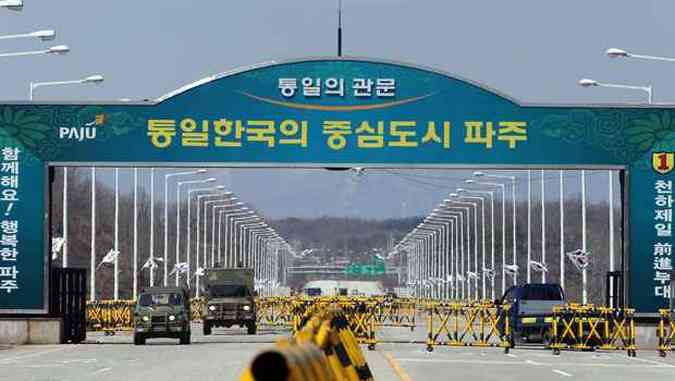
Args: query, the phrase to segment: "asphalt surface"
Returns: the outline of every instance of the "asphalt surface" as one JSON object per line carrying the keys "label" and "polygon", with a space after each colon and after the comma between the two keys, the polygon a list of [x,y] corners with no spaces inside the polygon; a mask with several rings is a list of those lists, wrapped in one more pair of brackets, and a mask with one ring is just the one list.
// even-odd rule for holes
{"label": "asphalt surface", "polygon": [[[177,345],[177,340],[167,339],[149,340],[146,346],[133,346],[131,335],[123,333],[113,336],[106,336],[100,333],[89,333],[87,342],[77,345],[0,347],[0,380],[33,380],[37,381],[90,380],[161,381],[182,380],[237,380],[242,370],[260,350],[271,346],[277,339],[288,335],[289,331],[282,329],[259,329],[259,335],[250,336],[242,329],[215,329],[212,336],[203,336],[199,324],[193,327],[192,345],[186,346]],[[638,358],[630,358],[623,352],[563,352],[559,357],[542,348],[533,347],[513,349],[508,355],[498,348],[460,348],[436,347],[433,352],[427,352],[424,342],[424,328],[420,326],[413,333],[407,328],[385,328],[379,335],[384,342],[378,344],[375,351],[363,350],[376,380],[419,380],[423,381],[442,380],[492,380],[545,381],[570,379],[599,381],[632,380],[672,380],[675,376],[675,357],[660,358],[655,351],[638,351]]]}

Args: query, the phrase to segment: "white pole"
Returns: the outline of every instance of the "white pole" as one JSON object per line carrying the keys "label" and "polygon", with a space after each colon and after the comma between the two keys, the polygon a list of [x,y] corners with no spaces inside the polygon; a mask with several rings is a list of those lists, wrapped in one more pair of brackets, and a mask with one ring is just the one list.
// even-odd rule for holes
{"label": "white pole", "polygon": [[91,246],[90,261],[90,300],[92,301],[96,300],[96,167],[92,167],[91,170],[91,231],[90,242]]}
{"label": "white pole", "polygon": [[[516,180],[514,175],[511,179],[512,181],[512,208],[513,214],[512,227],[513,235],[512,233],[513,259],[513,264],[517,266],[516,245],[517,245],[516,240],[516,207],[515,194]],[[517,285],[517,281],[518,273],[516,272],[513,277],[513,286]]]}
{"label": "white pole", "polygon": [[[473,204],[474,218],[474,271],[477,275],[478,271],[478,220],[477,216],[478,206],[477,202]],[[478,278],[476,277],[474,280],[474,299],[478,301]]]}
{"label": "white pole", "polygon": [[119,243],[119,168],[115,168],[114,174],[115,182],[115,203],[114,212],[115,216],[114,231],[114,248],[116,255],[114,261],[114,300],[119,300]]}
{"label": "white pole", "polygon": [[168,200],[168,177],[165,173],[164,178],[164,239],[164,245],[163,249],[164,253],[164,261],[163,265],[164,265],[163,283],[164,287],[168,287],[168,206],[167,208]]}
{"label": "white pole", "polygon": [[532,170],[528,169],[527,176],[527,180],[528,184],[527,189],[527,214],[528,212],[527,219],[527,284],[531,283],[531,270],[530,266],[531,260],[531,171]]}
{"label": "white pole", "polygon": [[225,212],[225,210],[220,210],[218,213],[218,233],[217,242],[218,242],[217,246],[218,256],[218,262],[222,264],[221,259],[220,261],[222,245],[221,247],[222,241],[221,242],[222,234],[222,219],[223,215]]}
{"label": "white pole", "polygon": [[137,235],[138,231],[137,227],[138,213],[138,202],[137,198],[138,184],[138,168],[134,168],[134,192],[134,198],[133,233],[133,299],[137,300],[138,282],[137,254],[138,244]]}
{"label": "white pole", "polygon": [[215,247],[215,226],[216,228],[215,221],[215,213],[216,209],[214,206],[212,209],[212,229],[211,234],[212,232],[211,241],[211,266],[214,267],[215,265],[215,251],[214,253]]}
{"label": "white pole", "polygon": [[[196,252],[195,259],[195,263],[196,263],[195,267],[197,270],[200,266],[199,252],[200,244],[200,239],[201,235],[200,231],[201,225],[200,219],[201,209],[201,200],[199,196],[197,196],[197,210],[196,233],[196,243],[195,248]],[[200,297],[200,275],[196,273],[195,279],[196,277],[196,283],[195,287],[196,289],[195,293],[196,297]],[[189,251],[188,253],[188,259],[189,257]]]}
{"label": "white pole", "polygon": [[506,203],[505,196],[506,198],[505,186],[502,184],[500,184],[500,188],[502,192],[502,295],[506,290],[506,275],[505,271],[506,261],[506,249],[505,230],[505,226],[506,222],[505,217],[505,201]]}
{"label": "white pole", "polygon": [[[542,264],[546,264],[546,224],[545,217],[546,213],[545,208],[545,170],[541,169],[541,217],[542,255]],[[546,283],[546,272],[542,270],[542,283]]]}
{"label": "white pole", "polygon": [[187,197],[187,226],[186,249],[186,253],[187,259],[186,257],[187,266],[188,270],[186,274],[186,283],[189,290],[191,283],[190,271],[191,271],[190,251],[191,245],[190,246],[191,234],[191,194],[188,190]]}
{"label": "white pole", "polygon": [[482,291],[481,295],[482,299],[486,299],[486,281],[484,269],[486,265],[485,250],[486,245],[485,228],[486,227],[485,222],[485,202],[486,200],[481,197],[481,211],[482,223],[481,227],[482,235],[482,266],[481,270],[482,276]]}
{"label": "white pole", "polygon": [[[180,190],[182,183],[179,182],[177,185],[176,198],[176,228],[175,251],[175,260],[176,266],[180,261],[180,215],[181,205],[180,194]],[[176,270],[175,275],[175,286],[178,287],[180,282],[180,272]]]}
{"label": "white pole", "polygon": [[150,273],[150,286],[153,287],[154,285],[154,273],[155,269],[153,265],[154,263],[154,213],[155,209],[154,196],[154,182],[155,168],[151,168],[150,185],[150,240],[150,251],[149,256],[151,261],[151,265],[149,269]]}
{"label": "white pole", "polygon": [[67,269],[68,265],[68,168],[64,166],[63,169],[63,216],[63,220],[62,224],[63,228],[63,235],[62,258],[62,267]]}
{"label": "white pole", "polygon": [[560,169],[559,174],[559,198],[560,220],[560,284],[564,292],[565,286],[565,255],[564,232],[564,181],[563,177],[564,171]]}
{"label": "white pole", "polygon": [[[614,204],[613,187],[613,171],[609,169],[608,174],[608,188],[609,210],[609,270],[610,272],[615,270],[614,255],[614,209],[613,202]],[[609,306],[615,308],[618,306],[613,305],[614,296],[615,292],[613,282],[610,282],[609,287],[610,302],[613,304]]]}
{"label": "white pole", "polygon": [[[581,182],[582,204],[582,251],[587,254],[586,226],[587,222],[586,209],[586,179],[585,170],[581,170]],[[582,304],[587,304],[587,271],[585,267],[582,271]]]}
{"label": "white pole", "polygon": [[495,290],[495,272],[494,274],[495,266],[495,255],[494,248],[495,250],[494,231],[494,192],[490,190],[491,212],[491,269],[493,272],[491,279],[491,298],[493,301],[496,299]]}

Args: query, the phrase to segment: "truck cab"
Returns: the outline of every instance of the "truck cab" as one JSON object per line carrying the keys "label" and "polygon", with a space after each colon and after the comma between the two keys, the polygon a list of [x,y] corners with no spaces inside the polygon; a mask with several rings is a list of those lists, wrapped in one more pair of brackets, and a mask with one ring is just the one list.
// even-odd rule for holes
{"label": "truck cab", "polygon": [[512,287],[507,290],[498,304],[510,304],[511,306],[509,313],[510,323],[515,339],[528,342],[546,342],[551,325],[554,307],[565,304],[565,296],[560,284],[549,283],[547,284],[526,284]]}
{"label": "truck cab", "polygon": [[204,335],[210,335],[214,327],[224,327],[229,328],[235,325],[246,327],[249,335],[257,334],[254,282],[252,269],[232,269],[212,268],[205,271],[206,278],[204,292],[206,300],[202,311],[203,331]]}
{"label": "truck cab", "polygon": [[184,288],[150,287],[142,290],[134,308],[134,345],[144,345],[147,338],[178,338],[181,344],[191,344],[191,331],[190,324],[191,316],[189,294]]}

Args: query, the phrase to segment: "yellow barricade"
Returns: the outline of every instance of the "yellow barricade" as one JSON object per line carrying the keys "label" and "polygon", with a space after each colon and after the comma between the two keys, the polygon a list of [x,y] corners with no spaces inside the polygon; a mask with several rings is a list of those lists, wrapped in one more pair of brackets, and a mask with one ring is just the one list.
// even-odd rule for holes
{"label": "yellow barricade", "polygon": [[121,300],[119,301],[100,301],[88,302],[86,314],[87,322],[87,329],[94,331],[103,331],[107,334],[112,334],[116,331],[133,330],[133,309],[136,301],[131,300]]}
{"label": "yellow barricade", "polygon": [[672,317],[672,311],[669,309],[659,309],[660,319],[659,324],[657,328],[657,336],[659,340],[658,345],[659,355],[664,358],[668,352],[672,352],[672,344],[673,338],[675,334],[675,321]]}
{"label": "yellow barricade", "polygon": [[256,356],[250,367],[243,372],[240,381],[264,380],[271,374],[280,375],[281,379],[293,381],[322,380],[372,381],[373,377],[357,341],[352,332],[344,311],[329,304],[324,304],[325,300],[315,303],[297,303],[306,308],[301,325],[290,340],[283,339],[279,341],[274,349],[263,352]]}
{"label": "yellow barricade", "polygon": [[626,350],[629,357],[636,357],[636,329],[634,319],[634,309],[619,309],[600,307],[589,305],[568,304],[570,305],[554,307],[551,331],[551,341],[550,348],[558,355],[561,349],[586,350],[602,349],[607,350]]}
{"label": "yellow barricade", "polygon": [[295,312],[295,304],[297,301],[289,297],[265,297],[265,298],[256,298],[256,305],[257,323],[260,325],[289,327],[293,326]]}
{"label": "yellow barricade", "polygon": [[503,347],[506,354],[514,345],[509,319],[509,305],[495,306],[489,302],[475,303],[445,302],[427,302],[426,308],[427,316],[427,328],[428,332],[426,345],[429,352],[433,351],[434,346],[479,346],[483,347],[494,346]]}

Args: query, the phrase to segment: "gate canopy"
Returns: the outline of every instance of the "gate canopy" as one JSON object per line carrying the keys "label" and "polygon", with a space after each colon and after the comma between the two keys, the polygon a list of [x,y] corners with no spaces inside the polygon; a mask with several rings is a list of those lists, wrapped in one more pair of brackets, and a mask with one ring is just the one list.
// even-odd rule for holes
{"label": "gate canopy", "polygon": [[628,176],[625,242],[630,304],[642,312],[654,312],[666,302],[660,258],[670,258],[673,164],[675,145],[675,111],[672,107],[616,105],[594,106],[526,104],[462,78],[409,65],[365,59],[343,58],[320,58],[268,64],[206,78],[154,101],[97,103],[0,103],[0,161],[0,313],[41,313],[47,311],[47,269],[49,258],[47,215],[48,165],[184,165],[299,166],[344,167],[352,165],[391,166],[446,166],[516,168],[606,168],[625,169]]}

